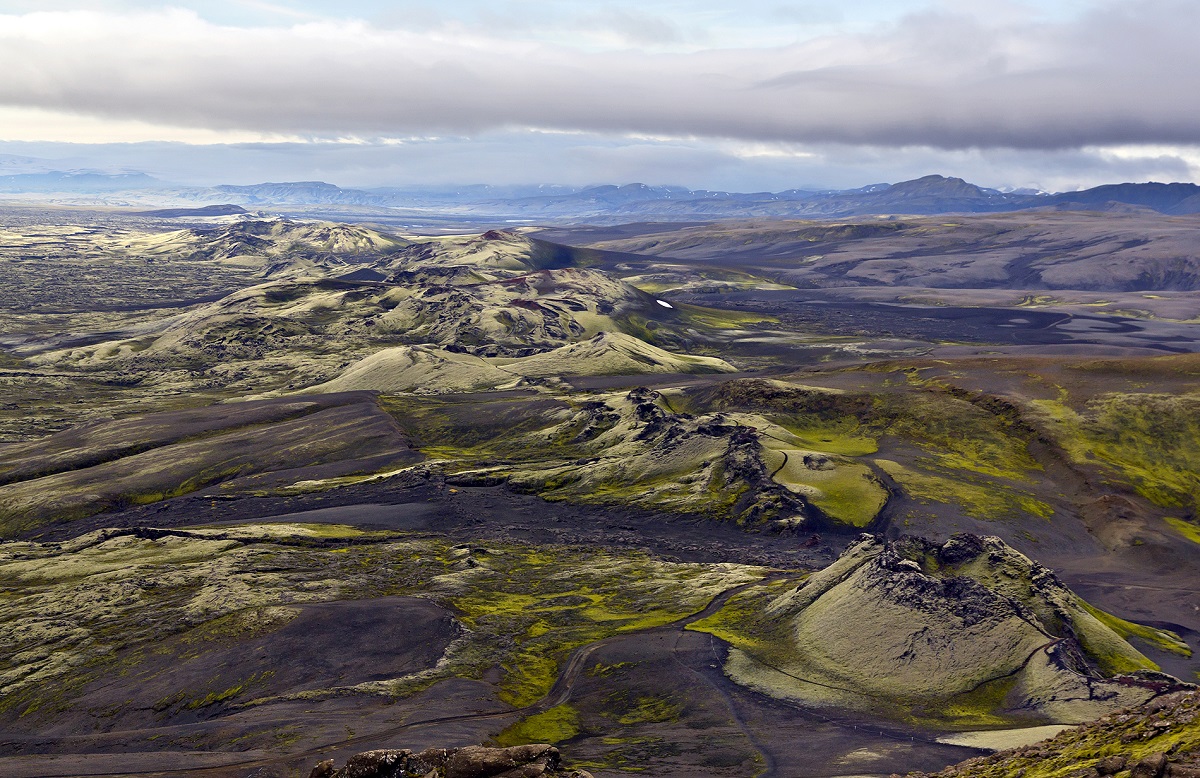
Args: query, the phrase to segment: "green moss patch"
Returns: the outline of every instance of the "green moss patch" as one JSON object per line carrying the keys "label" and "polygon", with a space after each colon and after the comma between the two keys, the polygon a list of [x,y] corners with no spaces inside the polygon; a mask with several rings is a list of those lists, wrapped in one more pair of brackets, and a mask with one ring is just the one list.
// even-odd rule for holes
{"label": "green moss patch", "polygon": [[[438,668],[411,677],[371,682],[353,687],[360,692],[402,697],[451,676],[479,678],[496,665],[502,667],[501,697],[515,705],[527,705],[546,694],[573,648],[607,637],[662,625],[694,613],[727,588],[756,580],[763,571],[737,565],[668,564],[637,553],[603,553],[561,546],[494,545],[487,548],[454,547],[442,540],[401,538],[389,533],[347,533],[338,528],[275,524],[221,527],[222,541],[207,538],[218,530],[180,531],[155,540],[102,532],[66,544],[0,543],[0,583],[8,594],[0,626],[7,638],[0,648],[5,693],[0,712],[50,715],[94,679],[120,672],[136,672],[146,659],[168,654],[186,660],[210,650],[262,636],[289,623],[303,603],[420,594],[457,610],[470,630]],[[223,677],[171,699],[170,706],[209,707],[242,697],[261,679]],[[348,536],[354,543],[325,547],[320,541]],[[318,698],[337,690],[308,689],[303,695]]]}
{"label": "green moss patch", "polygon": [[1054,514],[1052,506],[1036,498],[1030,493],[1015,487],[1008,487],[984,480],[969,480],[903,466],[895,461],[876,458],[875,463],[899,484],[914,499],[927,502],[957,505],[968,515],[976,518],[994,520],[1005,518],[1019,511],[1040,518],[1048,518]]}
{"label": "green moss patch", "polygon": [[754,580],[758,574],[742,567],[708,571],[697,565],[668,565],[637,556],[575,553],[559,549],[507,547],[473,555],[479,566],[470,572],[471,587],[449,601],[463,614],[467,626],[482,633],[502,634],[515,645],[502,664],[501,698],[518,707],[534,702],[548,693],[562,664],[575,648],[619,633],[643,630],[671,623],[703,608],[709,599],[727,587]]}
{"label": "green moss patch", "polygon": [[530,716],[511,726],[493,738],[498,745],[507,747],[535,743],[559,744],[577,736],[581,733],[579,712],[567,703]]}
{"label": "green moss patch", "polygon": [[949,778],[1009,778],[1020,775],[1024,778],[1068,778],[1091,772],[1106,758],[1123,757],[1126,766],[1115,774],[1127,778],[1138,761],[1156,754],[1168,754],[1172,763],[1194,764],[1200,748],[1200,718],[1197,714],[1197,696],[1193,693],[1185,696],[1176,696],[1173,704],[1160,704],[1104,717],[1090,724],[1065,730],[1051,739],[1028,746],[966,761],[937,774]]}
{"label": "green moss patch", "polygon": [[779,322],[777,318],[771,315],[740,311],[710,308],[682,303],[673,303],[676,309],[680,311],[686,321],[693,325],[715,330],[730,329],[741,329],[755,324]]}
{"label": "green moss patch", "polygon": [[631,705],[618,715],[616,719],[618,723],[626,726],[651,723],[665,723],[678,720],[683,710],[682,706],[667,698],[644,696],[637,698]]}
{"label": "green moss patch", "polygon": [[982,727],[1003,727],[1013,725],[1012,717],[1000,715],[996,712],[1005,708],[1010,694],[1016,684],[1015,676],[991,680],[984,683],[969,692],[955,696],[938,704],[936,709],[924,713],[919,706],[914,710],[913,719],[919,723],[926,723],[932,726],[959,729]]}
{"label": "green moss patch", "polygon": [[797,579],[775,581],[747,589],[731,597],[721,609],[707,617],[687,624],[685,629],[711,634],[735,647],[756,655],[784,660],[790,650],[785,647],[790,637],[790,630],[783,620],[768,611],[768,604],[788,588],[796,586]]}
{"label": "green moss patch", "polygon": [[771,418],[778,423],[797,438],[805,446],[813,450],[841,456],[858,457],[878,453],[878,439],[871,435],[853,418],[846,418],[831,420],[826,423],[809,423],[802,426],[790,422],[787,418],[775,416]]}
{"label": "green moss patch", "polygon": [[1200,477],[1194,465],[1200,458],[1200,395],[1110,393],[1092,401],[1080,412],[1066,404],[1066,399],[1037,401],[1035,405],[1042,414],[1048,430],[1075,461],[1102,467],[1115,479],[1126,481],[1141,495],[1162,507],[1197,510],[1200,506]]}
{"label": "green moss patch", "polygon": [[[1158,629],[1119,618],[1081,601],[1083,606],[1087,612],[1118,635],[1123,639],[1136,638],[1160,650],[1186,657],[1192,656],[1192,649],[1174,632]],[[1131,670],[1144,668],[1130,668]]]}
{"label": "green moss patch", "polygon": [[1184,520],[1173,517],[1165,517],[1165,521],[1178,532],[1192,542],[1200,544],[1200,527]]}

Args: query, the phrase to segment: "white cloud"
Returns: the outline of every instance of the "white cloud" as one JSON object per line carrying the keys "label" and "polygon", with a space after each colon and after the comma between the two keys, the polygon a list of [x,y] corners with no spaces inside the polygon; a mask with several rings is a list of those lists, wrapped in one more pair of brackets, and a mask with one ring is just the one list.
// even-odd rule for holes
{"label": "white cloud", "polygon": [[284,143],[308,142],[306,138],[294,135],[240,130],[217,130],[200,127],[177,127],[133,119],[109,118],[36,108],[12,107],[0,106],[0,141],[34,142],[47,140],[66,143],[134,143],[161,141],[191,144]]}
{"label": "white cloud", "polygon": [[[1200,4],[1176,0],[1095,3],[1085,15],[1048,21],[1020,4],[1001,5],[996,13],[927,11],[875,31],[832,34],[781,47],[714,48],[676,53],[637,48],[603,52],[475,31],[470,34],[374,28],[362,22],[323,21],[259,28],[217,26],[186,10],[115,13],[74,11],[0,15],[0,105],[46,114],[92,117],[67,129],[44,120],[45,139],[80,139],[90,127],[96,140],[128,129],[137,139],[162,126],[160,138],[182,138],[185,130],[267,136],[354,138],[465,134],[516,127],[655,136],[728,138],[750,143],[838,143],[901,147],[1066,149],[1083,147],[1200,143],[1200,91],[1193,88],[1200,57],[1191,32],[1200,27]],[[608,31],[621,28],[627,42],[676,35],[670,23],[621,11],[608,20]],[[36,122],[22,130],[0,129],[0,135],[30,137]]]}

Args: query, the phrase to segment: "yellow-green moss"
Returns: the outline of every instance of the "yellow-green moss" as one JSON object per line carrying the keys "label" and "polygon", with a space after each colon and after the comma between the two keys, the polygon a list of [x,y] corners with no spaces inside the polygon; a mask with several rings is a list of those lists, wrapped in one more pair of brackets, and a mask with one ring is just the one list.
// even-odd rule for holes
{"label": "yellow-green moss", "polygon": [[779,618],[766,612],[768,604],[786,588],[795,587],[798,579],[784,579],[749,588],[731,597],[720,610],[704,618],[687,624],[685,629],[710,634],[755,656],[783,661],[790,653],[790,628]]}
{"label": "yellow-green moss", "polygon": [[703,608],[707,599],[728,586],[753,580],[758,574],[739,569],[716,573],[694,565],[672,565],[630,555],[606,554],[583,554],[559,548],[508,547],[495,548],[478,556],[481,566],[472,571],[470,587],[450,599],[469,628],[508,635],[515,644],[502,666],[501,699],[517,707],[533,703],[548,693],[557,676],[558,668],[575,648],[613,635],[656,627],[682,618]]}
{"label": "yellow-green moss", "polygon": [[1013,487],[1004,487],[993,482],[969,480],[963,477],[954,478],[925,470],[918,470],[906,467],[892,460],[876,459],[875,463],[900,484],[911,497],[919,501],[958,505],[966,514],[975,518],[995,520],[1003,518],[1019,511],[1042,518],[1048,518],[1054,514],[1054,508],[1029,493]]}
{"label": "yellow-green moss", "polygon": [[779,321],[776,317],[766,314],[703,307],[684,303],[674,303],[675,307],[689,323],[706,328],[717,329],[741,329],[749,325],[760,323],[774,323]]}
{"label": "yellow-green moss", "polygon": [[1030,473],[1042,470],[1041,464],[1029,453],[1028,444],[1011,419],[984,410],[946,391],[933,394],[909,392],[889,401],[888,412],[894,417],[887,423],[886,434],[918,444],[940,468],[963,471],[984,476],[1021,481],[1031,481]]}
{"label": "yellow-green moss", "polygon": [[619,662],[612,665],[608,665],[598,662],[588,670],[588,675],[592,677],[597,677],[606,678],[621,670],[632,667],[635,663],[627,662]]}
{"label": "yellow-green moss", "polygon": [[236,684],[223,690],[206,694],[203,698],[193,699],[184,704],[185,709],[193,710],[202,708],[228,701],[241,694],[250,686],[273,675],[273,671],[266,671],[259,674],[255,674],[241,683]]}
{"label": "yellow-green moss", "polygon": [[1165,517],[1166,522],[1177,531],[1189,540],[1200,545],[1200,528],[1189,522],[1173,517]]}
{"label": "yellow-green moss", "polygon": [[507,728],[493,738],[497,744],[504,747],[536,743],[558,744],[577,736],[581,731],[578,711],[569,704],[562,704],[526,718]]}
{"label": "yellow-green moss", "polygon": [[[351,545],[338,541],[323,549],[319,535],[345,536],[343,527],[278,524],[189,530],[155,540],[101,531],[64,544],[6,544],[0,551],[0,577],[8,594],[0,625],[16,637],[0,647],[0,661],[10,663],[12,676],[0,709],[43,716],[54,706],[69,706],[80,689],[95,678],[137,669],[147,657],[169,655],[185,660],[222,644],[256,638],[294,619],[303,603],[421,594],[458,611],[469,629],[445,664],[413,678],[361,684],[361,692],[402,696],[451,676],[479,678],[491,668],[502,666],[501,697],[520,706],[544,697],[573,649],[613,635],[665,624],[701,610],[719,592],[762,577],[764,570],[733,565],[667,563],[636,552],[600,552],[572,547],[489,544],[488,549],[456,545],[430,538],[401,539],[393,533],[361,533]],[[254,679],[222,677],[168,704],[202,707],[249,695]],[[333,691],[314,689],[304,693],[315,700]],[[51,623],[40,617],[44,611],[63,615]]]}
{"label": "yellow-green moss", "polygon": [[617,722],[623,725],[632,725],[648,723],[663,723],[677,721],[684,707],[668,699],[657,697],[643,696],[638,698],[633,704],[617,717]]}
{"label": "yellow-green moss", "polygon": [[832,420],[824,424],[809,423],[802,426],[789,422],[785,418],[773,417],[780,425],[799,439],[804,446],[823,453],[852,457],[867,456],[878,452],[878,440],[869,434],[852,418]]}
{"label": "yellow-green moss", "polygon": [[1045,418],[1047,428],[1061,447],[1077,462],[1101,466],[1113,478],[1127,482],[1140,494],[1158,505],[1169,508],[1200,508],[1200,476],[1194,465],[1200,457],[1200,395],[1180,395],[1112,393],[1094,400],[1081,412],[1069,406],[1065,393],[1056,400],[1039,400],[1033,404]]}
{"label": "yellow-green moss", "polygon": [[1180,636],[1170,630],[1162,630],[1125,620],[1103,611],[1081,600],[1080,602],[1086,611],[1122,638],[1127,640],[1131,637],[1135,637],[1158,649],[1189,658],[1193,652]]}
{"label": "yellow-green moss", "polygon": [[[1028,749],[975,759],[951,769],[958,778],[1010,778],[1016,774],[1026,778],[1069,778],[1096,766],[1103,758],[1120,755],[1127,759],[1127,768],[1117,776],[1129,776],[1129,768],[1149,755],[1162,753],[1173,754],[1177,760],[1200,750],[1200,717],[1196,717],[1194,709],[1181,714],[1179,722],[1167,727],[1153,727],[1155,722],[1143,712],[1107,717],[1091,725],[1068,729],[1053,738]],[[947,776],[951,774],[949,770],[939,775]]]}
{"label": "yellow-green moss", "polygon": [[1014,676],[990,680],[964,694],[957,695],[945,701],[939,701],[936,710],[929,711],[927,716],[920,708],[914,709],[913,721],[927,723],[934,726],[966,729],[978,727],[998,727],[1013,726],[1012,718],[997,713],[1005,708],[1007,698],[1018,680]]}
{"label": "yellow-green moss", "polygon": [[819,490],[819,494],[812,495],[808,500],[831,518],[852,527],[863,528],[869,526],[887,502],[888,494],[865,466],[840,465],[832,472],[831,477],[809,480]]}

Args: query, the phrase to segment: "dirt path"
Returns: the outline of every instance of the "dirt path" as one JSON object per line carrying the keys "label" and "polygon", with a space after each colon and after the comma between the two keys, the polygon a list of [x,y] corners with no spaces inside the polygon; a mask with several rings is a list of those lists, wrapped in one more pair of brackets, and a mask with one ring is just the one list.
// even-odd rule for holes
{"label": "dirt path", "polygon": [[[713,682],[708,676],[683,662],[678,657],[681,634],[677,637],[671,652],[672,658],[680,667],[684,668],[700,678],[721,697],[731,717],[749,743],[760,756],[765,767],[754,778],[775,778],[777,766],[774,754],[756,736],[739,709],[735,701],[724,686]],[[710,634],[709,638],[714,661],[719,664],[720,660],[715,643],[715,637]]]}
{"label": "dirt path", "polygon": [[[130,778],[167,778],[171,776],[208,776],[225,778],[235,771],[250,771],[263,767],[307,761],[315,762],[332,753],[354,748],[368,750],[382,740],[410,730],[452,723],[531,716],[570,701],[574,687],[585,667],[587,661],[594,652],[619,640],[662,633],[681,632],[688,624],[714,614],[733,596],[747,589],[787,577],[780,573],[769,575],[757,581],[730,588],[717,595],[701,610],[664,625],[614,635],[575,649],[567,659],[549,692],[539,700],[525,707],[494,711],[447,716],[413,721],[328,743],[299,752],[276,757],[259,758],[225,764],[140,772],[125,770],[117,772],[100,772],[78,771],[39,774],[39,778],[101,778],[105,776],[126,776]],[[751,739],[756,748],[769,760],[769,756]],[[79,755],[81,762],[87,761],[86,755]]]}

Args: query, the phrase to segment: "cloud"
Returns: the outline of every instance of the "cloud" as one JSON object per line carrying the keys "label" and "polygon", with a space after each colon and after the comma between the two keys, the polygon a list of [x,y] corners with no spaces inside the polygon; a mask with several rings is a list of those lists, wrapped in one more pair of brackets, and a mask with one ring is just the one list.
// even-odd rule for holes
{"label": "cloud", "polygon": [[818,37],[788,46],[723,48],[671,53],[637,45],[641,39],[676,35],[676,24],[622,12],[609,18],[630,48],[599,51],[473,32],[457,34],[369,27],[366,23],[322,21],[283,27],[237,28],[216,25],[181,9],[147,13],[53,12],[0,16],[0,105],[172,127],[318,137],[473,134],[514,127],[799,143],[888,147],[1062,149],[1135,144],[1192,144],[1200,142],[1200,91],[1193,88],[1200,57],[1192,32],[1200,27],[1200,4],[1183,0],[1135,0],[1098,3],[1083,15],[1051,21],[1009,4],[1002,13],[931,11],[910,15],[883,29]]}
{"label": "cloud", "polygon": [[912,179],[933,172],[959,176],[986,186],[1024,186],[1060,191],[1119,181],[1196,180],[1200,170],[1200,147],[1176,149],[1158,147],[1053,151],[982,150],[945,151],[926,147],[895,148],[838,144],[795,145],[753,141],[610,136],[590,133],[551,133],[527,131],[487,132],[471,137],[411,138],[384,143],[251,143],[194,145],[182,143],[102,144],[0,143],[0,153],[52,160],[45,166],[60,169],[142,170],[165,180],[191,184],[250,183],[286,180],[324,180],[347,187],[490,183],[499,185],[548,183],[578,185],[641,182],[733,191],[846,188]]}
{"label": "cloud", "polygon": [[610,7],[606,7],[586,14],[581,21],[594,29],[606,30],[615,38],[617,43],[623,46],[634,46],[648,44],[658,45],[682,42],[686,37],[679,27],[666,18],[646,13]]}

